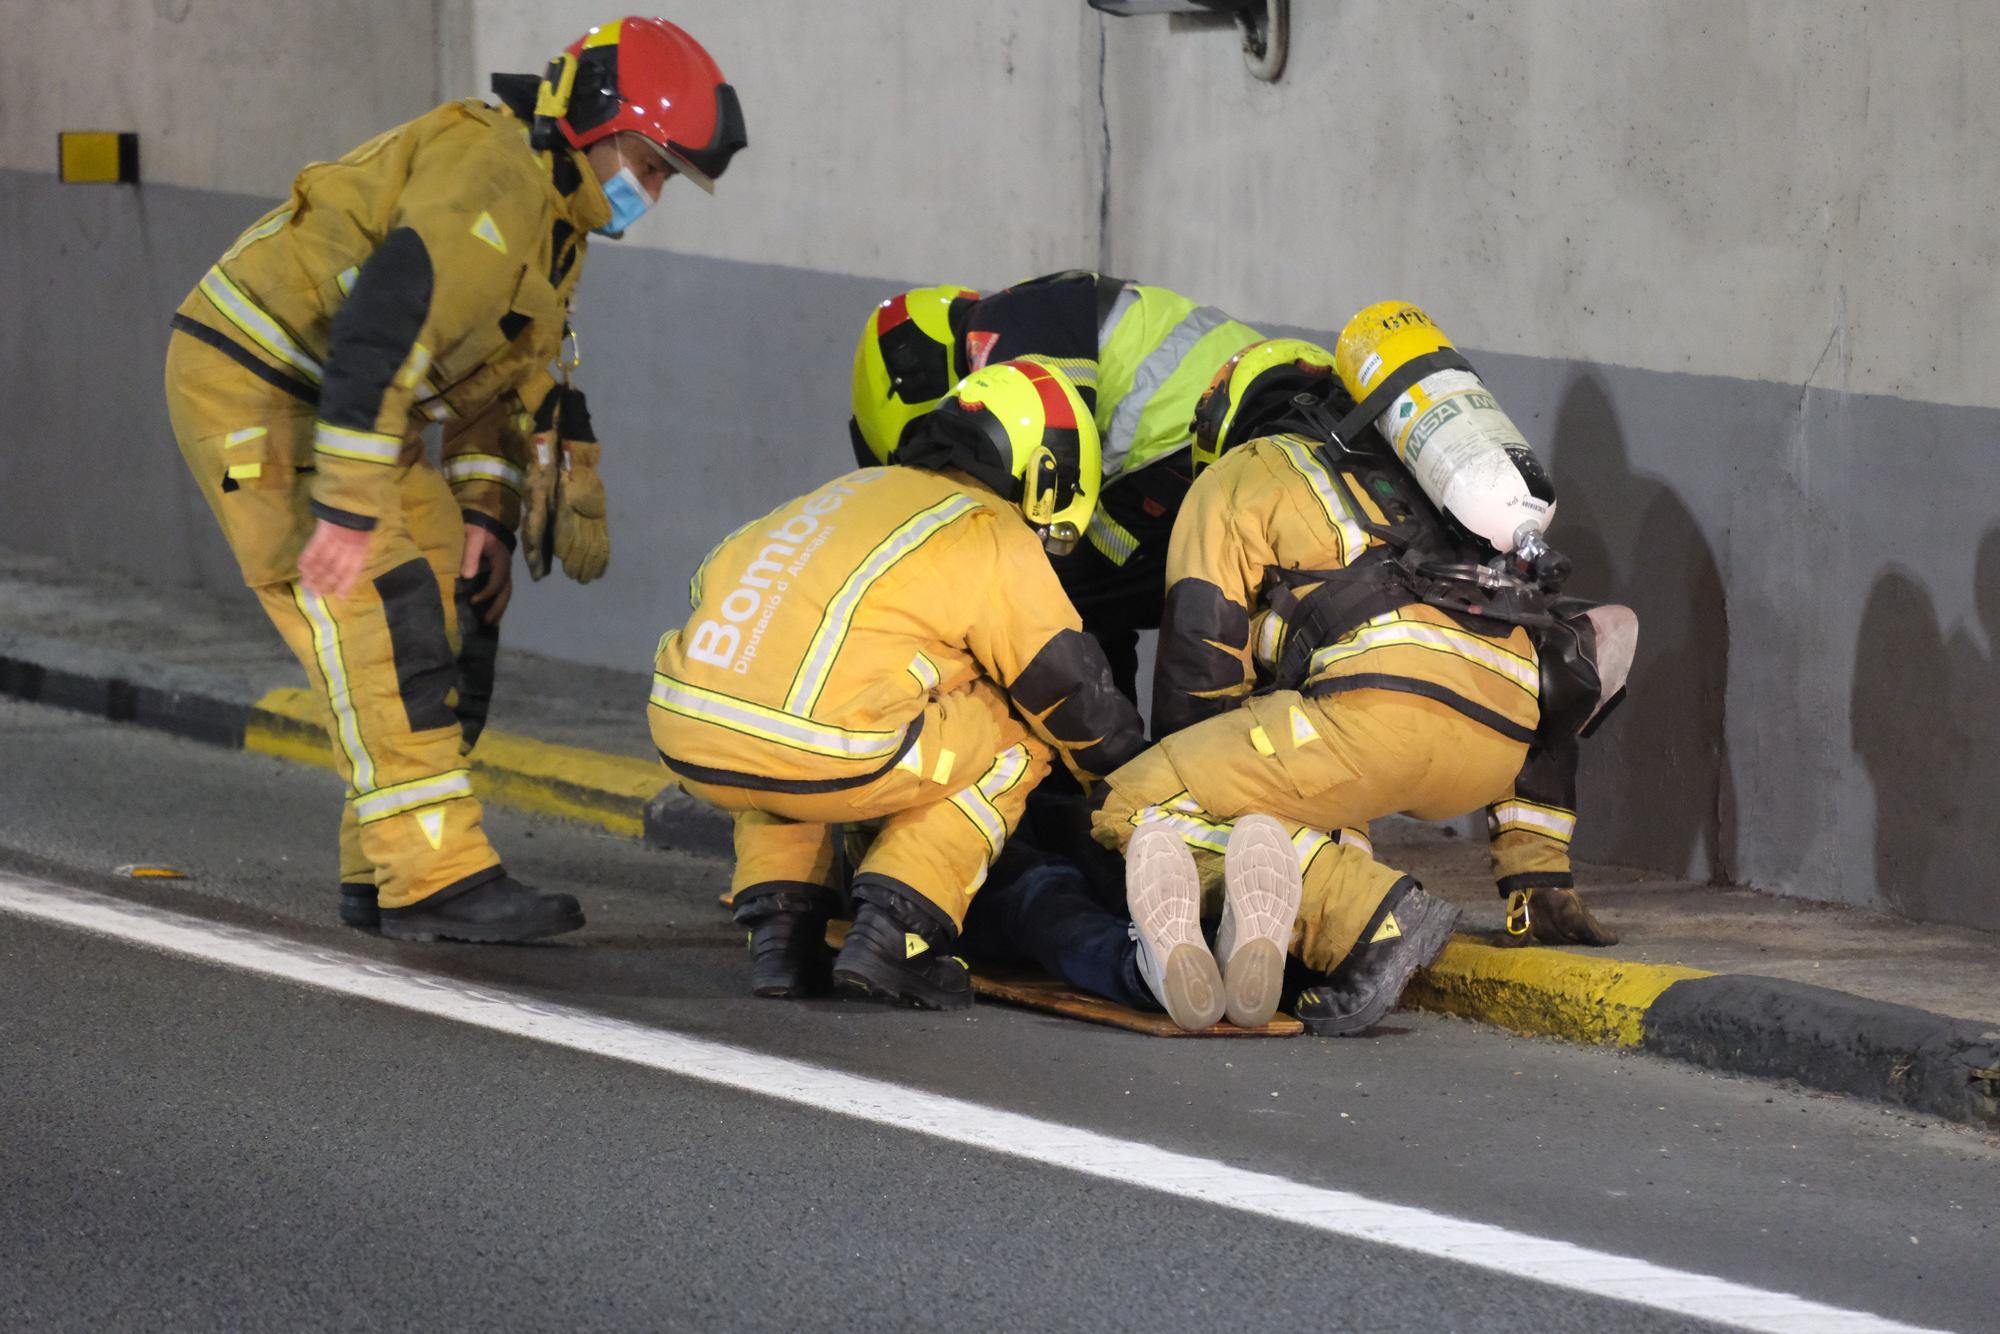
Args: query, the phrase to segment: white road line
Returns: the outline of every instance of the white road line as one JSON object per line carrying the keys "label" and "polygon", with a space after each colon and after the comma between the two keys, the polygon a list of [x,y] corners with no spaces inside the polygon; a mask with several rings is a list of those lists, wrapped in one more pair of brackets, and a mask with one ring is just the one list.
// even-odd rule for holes
{"label": "white road line", "polygon": [[121,941],[578,1051],[1135,1187],[1575,1291],[1684,1316],[1766,1331],[1915,1331],[1917,1327],[1708,1276],[1404,1205],[1392,1204],[886,1082],[552,1004],[41,881],[0,874],[0,911],[101,934]]}

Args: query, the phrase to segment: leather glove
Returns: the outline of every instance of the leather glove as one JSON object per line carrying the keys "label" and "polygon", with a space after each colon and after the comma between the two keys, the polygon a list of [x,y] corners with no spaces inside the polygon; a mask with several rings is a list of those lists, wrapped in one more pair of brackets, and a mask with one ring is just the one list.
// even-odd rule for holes
{"label": "leather glove", "polygon": [[1574,889],[1539,887],[1529,891],[1517,891],[1508,898],[1505,930],[1502,939],[1504,944],[1521,945],[1533,942],[1552,945],[1571,944],[1599,947],[1614,945],[1618,942],[1617,934],[1601,925],[1583,903]]}
{"label": "leather glove", "polygon": [[608,567],[610,548],[604,489],[596,469],[601,447],[595,441],[565,443],[556,485],[553,547],[567,574],[578,583],[587,583],[603,575]]}
{"label": "leather glove", "polygon": [[552,547],[568,575],[581,585],[602,576],[608,566],[610,550],[605,491],[596,468],[602,451],[593,431],[582,392],[565,387],[560,413],[561,461],[556,479]]}
{"label": "leather glove", "polygon": [[551,517],[557,498],[559,467],[555,412],[560,389],[552,391],[537,412],[529,444],[520,533],[520,547],[525,566],[532,579],[539,580],[548,574],[551,567]]}

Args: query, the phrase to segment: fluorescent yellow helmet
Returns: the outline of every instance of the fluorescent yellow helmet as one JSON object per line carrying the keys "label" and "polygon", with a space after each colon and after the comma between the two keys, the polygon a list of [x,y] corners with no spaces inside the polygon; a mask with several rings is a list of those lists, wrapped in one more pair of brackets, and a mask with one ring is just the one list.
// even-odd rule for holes
{"label": "fluorescent yellow helmet", "polygon": [[1300,339],[1280,338],[1253,343],[1239,351],[1219,368],[1199,400],[1191,425],[1191,463],[1195,474],[1218,461],[1224,452],[1252,437],[1298,393],[1308,391],[1323,395],[1335,382],[1334,356],[1321,346]]}
{"label": "fluorescent yellow helmet", "polygon": [[911,423],[931,410],[956,385],[961,373],[950,317],[955,304],[979,300],[979,293],[953,284],[911,290],[885,301],[871,311],[857,347],[853,366],[851,436],[857,460],[862,465],[885,463]]}
{"label": "fluorescent yellow helmet", "polygon": [[1074,386],[1060,369],[1040,357],[1026,357],[984,367],[959,383],[897,448],[891,462],[930,469],[958,468],[1016,504],[1052,554],[1067,555],[1087,527],[1101,488],[1101,449],[1097,426]]}

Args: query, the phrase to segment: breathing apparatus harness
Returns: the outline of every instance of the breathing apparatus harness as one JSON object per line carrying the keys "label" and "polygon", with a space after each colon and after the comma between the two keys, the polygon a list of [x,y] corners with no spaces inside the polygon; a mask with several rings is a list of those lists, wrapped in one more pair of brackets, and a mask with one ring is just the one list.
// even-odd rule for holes
{"label": "breathing apparatus harness", "polygon": [[1594,631],[1584,614],[1598,604],[1560,594],[1571,565],[1549,547],[1489,558],[1484,544],[1459,530],[1425,496],[1385,442],[1368,438],[1375,420],[1412,383],[1440,369],[1470,369],[1456,350],[1446,349],[1414,359],[1355,406],[1342,390],[1297,395],[1266,432],[1300,434],[1312,440],[1329,472],[1355,474],[1390,521],[1381,524],[1355,513],[1357,524],[1378,543],[1348,565],[1336,570],[1267,569],[1263,598],[1288,627],[1270,689],[1303,689],[1314,653],[1377,617],[1417,603],[1441,609],[1471,633],[1498,636],[1514,625],[1527,629],[1539,652],[1541,718],[1534,737],[1541,743],[1595,731],[1617,700],[1597,710],[1601,685],[1594,659]]}

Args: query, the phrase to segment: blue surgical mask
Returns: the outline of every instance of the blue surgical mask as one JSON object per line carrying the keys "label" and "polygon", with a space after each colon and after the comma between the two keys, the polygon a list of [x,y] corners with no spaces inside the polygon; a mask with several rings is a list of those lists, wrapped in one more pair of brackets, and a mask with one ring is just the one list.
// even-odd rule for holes
{"label": "blue surgical mask", "polygon": [[611,221],[595,229],[597,233],[616,239],[642,217],[656,201],[645,191],[629,166],[622,166],[618,174],[602,184],[604,192],[612,207]]}

